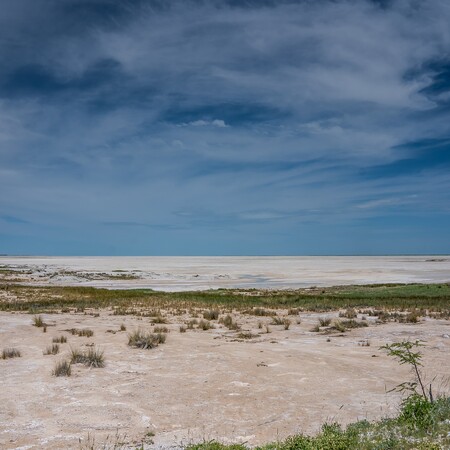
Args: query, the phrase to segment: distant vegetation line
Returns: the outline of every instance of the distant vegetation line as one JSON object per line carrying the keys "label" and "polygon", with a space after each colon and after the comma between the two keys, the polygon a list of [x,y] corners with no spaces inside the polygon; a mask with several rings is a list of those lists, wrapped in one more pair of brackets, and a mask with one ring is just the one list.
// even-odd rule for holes
{"label": "distant vegetation line", "polygon": [[450,313],[450,283],[438,284],[395,284],[343,286],[292,290],[218,289],[220,290],[175,292],[159,292],[148,289],[115,290],[90,287],[62,287],[50,286],[42,287],[16,284],[0,283],[0,311],[50,312],[64,308],[98,308],[115,307],[119,308],[142,307],[188,307],[192,306],[209,307],[221,306],[241,310],[249,307],[286,308],[298,308],[305,311],[323,311],[347,308],[360,308],[365,307],[408,311],[417,309],[437,312],[448,317]]}

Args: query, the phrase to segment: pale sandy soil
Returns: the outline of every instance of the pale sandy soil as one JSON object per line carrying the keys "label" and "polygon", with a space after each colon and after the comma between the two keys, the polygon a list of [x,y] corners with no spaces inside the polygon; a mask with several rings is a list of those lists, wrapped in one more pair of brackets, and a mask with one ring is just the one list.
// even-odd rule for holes
{"label": "pale sandy soil", "polygon": [[[364,257],[347,256],[343,257],[0,257],[0,280],[7,278],[17,281],[25,281],[40,285],[76,285],[115,288],[148,288],[167,291],[200,290],[214,288],[262,288],[285,289],[315,286],[330,286],[356,284],[387,283],[434,283],[450,281],[450,256],[392,256]],[[9,275],[2,272],[2,268],[12,268],[15,272]]]}
{"label": "pale sandy soil", "polygon": [[[49,326],[46,333],[32,325],[32,316],[27,314],[0,313],[0,348],[14,346],[22,352],[21,358],[0,361],[0,448],[79,448],[78,438],[86,439],[89,433],[99,444],[118,432],[130,442],[141,442],[149,432],[154,433],[154,446],[168,448],[202,440],[218,439],[225,442],[246,442],[250,445],[281,439],[299,431],[316,432],[322,422],[336,420],[343,424],[360,419],[374,419],[396,413],[399,402],[397,394],[387,394],[386,390],[410,377],[408,370],[383,354],[377,347],[386,343],[407,339],[424,339],[427,343],[424,351],[428,377],[436,376],[435,388],[448,393],[448,375],[450,371],[450,321],[427,319],[418,324],[376,324],[369,318],[370,326],[330,337],[309,331],[323,314],[305,314],[290,317],[293,323],[288,331],[281,326],[270,326],[271,333],[259,335],[250,341],[236,340],[236,333],[220,326],[208,331],[192,330],[179,334],[179,325],[188,320],[188,316],[171,316],[167,342],[152,350],[131,349],[127,346],[127,332],[139,327],[152,330],[149,318],[113,316],[110,310],[103,310],[98,318],[80,313],[43,315]],[[55,362],[67,356],[70,347],[83,347],[92,342],[105,351],[106,368],[90,369],[76,365],[70,378],[56,378],[51,375]],[[243,328],[259,334],[257,322],[269,323],[271,318],[235,315]],[[61,344],[61,355],[44,356],[43,351],[53,338],[62,334],[68,336],[68,344]],[[91,328],[95,332],[92,338],[73,336],[65,330],[73,328]],[[117,331],[123,322],[128,331],[112,333],[107,330]],[[369,347],[358,345],[364,340],[371,342]]]}

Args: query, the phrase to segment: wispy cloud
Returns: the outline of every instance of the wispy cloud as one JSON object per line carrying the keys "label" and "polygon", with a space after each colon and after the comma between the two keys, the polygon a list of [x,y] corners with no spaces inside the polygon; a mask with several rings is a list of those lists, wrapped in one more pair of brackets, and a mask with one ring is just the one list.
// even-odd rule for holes
{"label": "wispy cloud", "polygon": [[[343,0],[337,1],[152,1],[5,0],[0,18],[0,58],[6,63],[0,66],[0,193],[0,209],[8,217],[23,218],[20,224],[3,219],[0,246],[12,253],[20,238],[10,239],[19,232],[28,246],[39,232],[47,236],[48,253],[61,246],[68,252],[85,242],[102,252],[115,240],[117,252],[172,252],[212,253],[231,248],[234,237],[238,252],[267,252],[306,252],[322,252],[337,223],[351,227],[364,222],[359,236],[371,236],[378,216],[402,230],[411,228],[411,215],[425,219],[448,252],[448,234],[436,225],[435,214],[442,214],[439,224],[450,222],[448,206],[450,202],[450,34],[450,4],[445,0],[384,2]],[[350,235],[336,240],[338,253],[353,239]],[[395,252],[395,242],[387,236],[385,249]],[[414,235],[423,242],[426,226]],[[74,240],[64,244],[69,229]],[[436,239],[431,241],[430,252],[437,249]],[[268,245],[267,236],[278,236]]]}

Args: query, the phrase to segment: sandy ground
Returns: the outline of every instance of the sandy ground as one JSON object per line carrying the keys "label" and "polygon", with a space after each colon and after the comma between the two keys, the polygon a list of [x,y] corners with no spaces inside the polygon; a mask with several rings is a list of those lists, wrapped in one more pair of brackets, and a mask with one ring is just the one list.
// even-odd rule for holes
{"label": "sandy ground", "polygon": [[[0,347],[17,347],[23,357],[0,361],[0,448],[80,448],[78,440],[93,436],[98,443],[113,439],[117,431],[129,441],[139,442],[152,432],[155,447],[176,447],[186,443],[214,439],[226,442],[246,442],[250,445],[281,439],[299,431],[316,432],[322,422],[336,420],[343,423],[360,419],[373,419],[396,413],[399,402],[398,394],[387,394],[386,390],[411,377],[408,369],[398,364],[378,349],[380,345],[409,338],[426,340],[427,345],[424,349],[427,374],[436,376],[435,388],[447,393],[450,368],[450,321],[427,319],[418,324],[377,324],[369,317],[369,327],[329,336],[309,331],[319,318],[338,314],[305,314],[290,316],[292,324],[289,330],[271,325],[269,334],[258,328],[257,322],[269,323],[271,318],[235,315],[242,328],[259,335],[249,341],[236,339],[236,334],[216,323],[216,328],[207,331],[191,330],[181,334],[178,327],[189,317],[171,317],[167,342],[152,350],[131,349],[127,345],[127,333],[139,327],[145,330],[152,330],[149,318],[113,316],[109,310],[103,310],[98,318],[80,313],[43,315],[49,326],[46,333],[32,325],[32,316],[27,314],[0,313]],[[73,376],[56,378],[51,375],[55,362],[67,356],[70,347],[80,348],[93,343],[105,351],[106,368],[90,369],[80,365],[73,366]],[[44,356],[43,351],[53,338],[62,334],[69,338],[59,355]],[[90,328],[95,332],[92,338],[74,336],[65,330],[73,328]],[[126,324],[127,332],[117,331],[122,323]],[[371,346],[360,346],[367,339]]]}
{"label": "sandy ground", "polygon": [[347,257],[0,257],[0,280],[5,278],[1,268],[12,268],[18,271],[13,280],[25,280],[34,284],[49,285],[78,285],[114,288],[149,288],[168,291],[197,290],[213,288],[269,288],[284,289],[317,286],[329,286],[355,284],[388,283],[433,283],[450,281],[450,256],[443,256]]}

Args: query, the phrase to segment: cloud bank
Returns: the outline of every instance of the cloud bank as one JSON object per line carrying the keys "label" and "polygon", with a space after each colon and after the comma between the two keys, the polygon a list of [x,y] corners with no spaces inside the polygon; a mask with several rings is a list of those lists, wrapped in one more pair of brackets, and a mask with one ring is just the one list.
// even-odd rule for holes
{"label": "cloud bank", "polygon": [[203,1],[5,0],[0,17],[0,210],[0,253],[91,254],[265,254],[450,253],[450,3],[444,0],[340,1]]}

